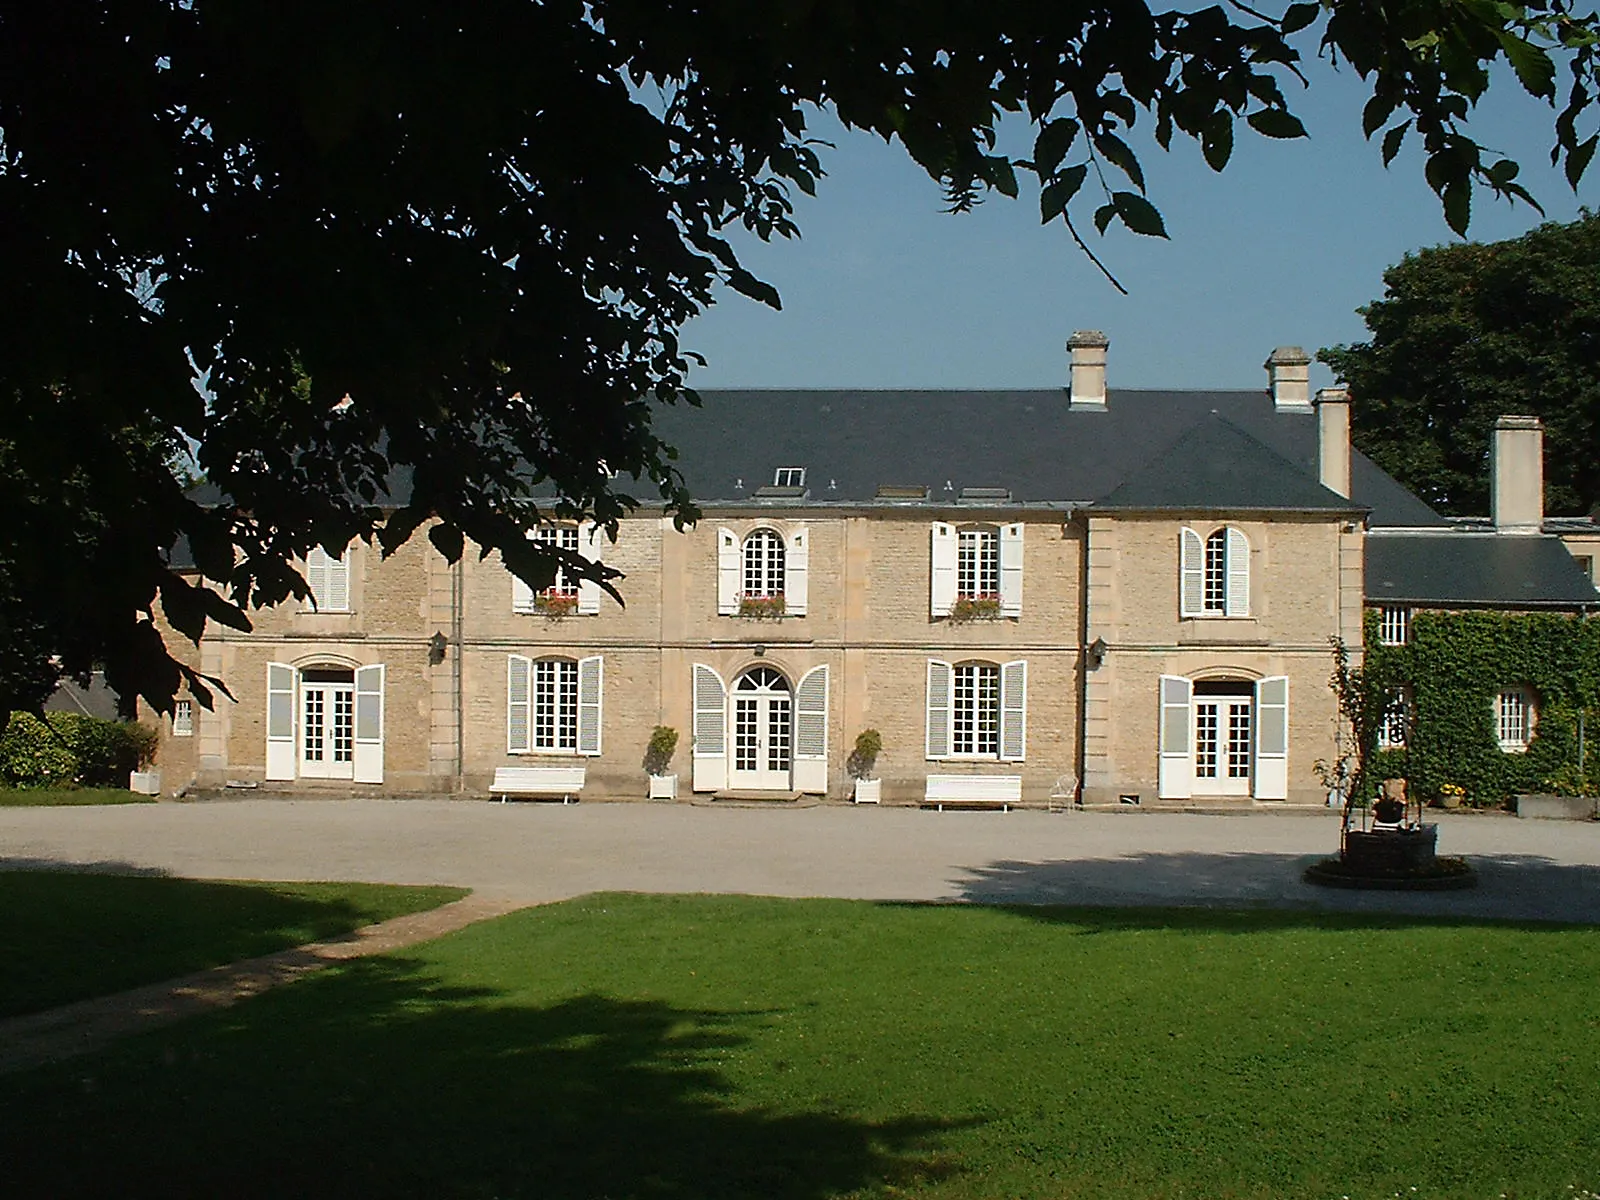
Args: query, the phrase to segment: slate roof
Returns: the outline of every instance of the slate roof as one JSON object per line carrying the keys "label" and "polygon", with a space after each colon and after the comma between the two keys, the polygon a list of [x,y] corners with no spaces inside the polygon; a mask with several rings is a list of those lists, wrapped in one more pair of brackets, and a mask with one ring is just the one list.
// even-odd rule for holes
{"label": "slate roof", "polygon": [[1546,535],[1518,535],[1448,530],[1441,532],[1380,533],[1367,537],[1365,553],[1366,596],[1369,603],[1449,608],[1478,607],[1574,609],[1584,607],[1600,608],[1600,594],[1557,536]]}
{"label": "slate roof", "polygon": [[[1214,417],[1260,446],[1250,450],[1253,461],[1273,463],[1269,476],[1258,483],[1226,477],[1232,494],[1252,493],[1264,508],[1371,509],[1374,525],[1443,526],[1443,519],[1357,451],[1352,458],[1352,501],[1343,502],[1317,484],[1317,420],[1311,413],[1277,412],[1265,391],[1110,391],[1105,411],[1071,410],[1064,389],[990,391],[954,390],[705,390],[701,409],[681,405],[656,411],[656,429],[682,452],[678,464],[694,497],[703,502],[750,502],[780,466],[805,466],[810,502],[873,503],[880,486],[925,486],[931,503],[953,503],[966,488],[1005,488],[1017,503],[1066,505],[1108,501],[1118,488],[1162,460],[1190,464],[1185,500],[1200,496],[1207,481],[1203,450],[1224,437]],[[1123,504],[1153,495],[1124,492]],[[1203,440],[1186,449],[1190,436]]]}
{"label": "slate roof", "polygon": [[1153,459],[1135,470],[1096,505],[1112,508],[1190,510],[1200,508],[1226,508],[1232,510],[1351,510],[1353,502],[1323,486],[1318,479],[1212,411]]}

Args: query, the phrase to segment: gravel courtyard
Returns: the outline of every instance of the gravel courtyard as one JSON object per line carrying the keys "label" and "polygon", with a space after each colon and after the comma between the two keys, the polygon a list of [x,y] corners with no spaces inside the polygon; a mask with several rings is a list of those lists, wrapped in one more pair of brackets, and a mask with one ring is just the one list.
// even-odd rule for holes
{"label": "gravel courtyard", "polygon": [[1104,905],[1261,905],[1600,923],[1600,823],[1519,820],[1499,815],[1441,815],[1440,853],[1470,855],[1481,874],[1474,891],[1437,894],[1354,893],[1313,888],[1300,880],[1302,866],[1337,846],[1337,818],[1334,814],[972,813],[825,806],[777,810],[652,804],[507,805],[476,801],[252,800],[95,808],[0,808],[0,869],[79,869],[159,872],[199,878],[439,883],[469,886],[486,898],[538,903],[600,890],[739,893],[872,899]]}

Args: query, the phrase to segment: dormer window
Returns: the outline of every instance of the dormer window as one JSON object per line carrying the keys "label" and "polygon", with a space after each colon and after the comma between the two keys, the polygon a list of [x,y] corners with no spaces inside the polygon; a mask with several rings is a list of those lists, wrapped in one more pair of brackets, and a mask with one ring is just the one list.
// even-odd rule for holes
{"label": "dormer window", "polygon": [[801,466],[787,466],[776,468],[773,486],[787,488],[800,488],[805,486],[806,468]]}

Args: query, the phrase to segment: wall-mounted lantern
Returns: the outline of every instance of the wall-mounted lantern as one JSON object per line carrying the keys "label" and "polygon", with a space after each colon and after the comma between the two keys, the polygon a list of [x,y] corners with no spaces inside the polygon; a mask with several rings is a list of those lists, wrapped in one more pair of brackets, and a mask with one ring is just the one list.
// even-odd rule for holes
{"label": "wall-mounted lantern", "polygon": [[1086,649],[1086,663],[1089,670],[1098,670],[1102,664],[1109,647],[1103,638],[1097,637]]}
{"label": "wall-mounted lantern", "polygon": [[445,660],[447,652],[448,641],[441,632],[436,631],[428,641],[428,661],[430,666],[437,666]]}

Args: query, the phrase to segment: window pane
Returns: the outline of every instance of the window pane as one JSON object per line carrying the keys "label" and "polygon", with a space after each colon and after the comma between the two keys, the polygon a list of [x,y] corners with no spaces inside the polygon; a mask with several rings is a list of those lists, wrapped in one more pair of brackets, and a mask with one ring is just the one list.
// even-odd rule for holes
{"label": "window pane", "polygon": [[534,748],[549,750],[575,750],[577,745],[577,663],[570,660],[540,660],[534,663]]}
{"label": "window pane", "polygon": [[999,593],[999,545],[998,530],[961,530],[958,537],[957,590],[959,598],[997,597]]}
{"label": "window pane", "polygon": [[784,591],[785,553],[783,540],[772,530],[761,529],[753,532],[745,539],[743,553],[742,593],[746,598],[764,598],[782,596]]}
{"label": "window pane", "polygon": [[1218,529],[1208,537],[1205,546],[1203,612],[1222,613],[1226,611],[1226,584],[1227,568],[1226,529]]}
{"label": "window pane", "polygon": [[955,668],[952,720],[952,753],[959,755],[997,756],[999,751],[999,667],[989,664],[967,664]]}

